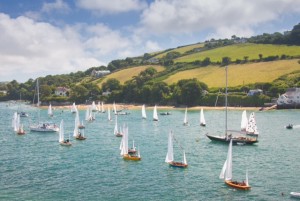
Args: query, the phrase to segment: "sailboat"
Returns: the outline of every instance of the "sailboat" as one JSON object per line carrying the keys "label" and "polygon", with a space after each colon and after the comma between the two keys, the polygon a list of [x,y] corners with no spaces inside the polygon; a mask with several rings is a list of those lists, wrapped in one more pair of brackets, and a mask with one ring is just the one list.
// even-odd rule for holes
{"label": "sailboat", "polygon": [[79,129],[85,129],[85,127],[83,121],[80,122],[79,112],[76,108],[76,115],[75,120],[77,123],[78,130]]}
{"label": "sailboat", "polygon": [[124,160],[130,160],[137,161],[141,160],[141,158],[139,150],[136,152],[132,154],[127,151],[129,151],[128,148],[128,127],[124,127],[126,128],[123,128],[123,135],[120,147],[121,149],[121,154]]}
{"label": "sailboat", "polygon": [[186,106],[184,118],[183,125],[188,125],[187,111],[187,107]]}
{"label": "sailboat", "polygon": [[71,107],[71,111],[72,113],[76,113],[77,112],[77,108],[75,102],[74,102]]}
{"label": "sailboat", "polygon": [[60,145],[67,146],[68,146],[72,145],[70,141],[70,137],[69,135],[69,139],[65,140],[64,137],[64,122],[65,121],[61,120],[59,134],[59,141]]}
{"label": "sailboat", "polygon": [[75,122],[73,135],[75,138],[76,139],[80,140],[84,140],[87,138],[84,135],[84,130],[80,129],[81,127],[82,129],[82,125],[80,125],[80,121],[78,111],[77,111],[75,119]]}
{"label": "sailboat", "polygon": [[97,111],[97,107],[95,103],[95,101],[93,101],[91,106],[91,110],[92,112],[96,112]]}
{"label": "sailboat", "polygon": [[155,104],[153,112],[153,121],[158,121],[158,115],[157,111],[157,107]]}
{"label": "sailboat", "polygon": [[147,118],[146,113],[145,104],[143,104],[142,107],[142,118],[145,119]]}
{"label": "sailboat", "polygon": [[[29,115],[25,112],[23,111],[19,111],[18,113],[20,116],[21,117],[28,117]],[[20,94],[20,105],[22,101],[21,96],[21,92]],[[19,105],[19,110],[20,110],[20,106]]]}
{"label": "sailboat", "polygon": [[172,131],[169,132],[168,143],[168,150],[165,160],[165,162],[174,167],[177,167],[184,168],[188,167],[187,161],[186,160],[185,151],[183,151],[183,162],[175,162],[174,159],[173,142],[174,139],[175,141],[175,139],[173,135]]}
{"label": "sailboat", "polygon": [[48,113],[49,117],[53,117],[53,112],[51,104],[49,104],[48,109]]}
{"label": "sailboat", "polygon": [[203,108],[201,108],[200,115],[200,126],[206,127],[204,126],[206,126],[206,123],[204,115]]}
{"label": "sailboat", "polygon": [[115,115],[119,114],[117,112],[116,106],[114,101],[113,106],[113,111]]}
{"label": "sailboat", "polygon": [[[58,126],[56,124],[49,122],[38,122],[37,124],[31,125],[30,124],[30,129],[31,131],[40,132],[58,132],[59,130]],[[40,112],[39,107],[40,103],[39,96],[39,87],[38,78],[36,82],[37,94],[37,99],[38,115],[38,119],[40,119]]]}
{"label": "sailboat", "polygon": [[115,124],[114,133],[116,137],[121,137],[124,135],[121,133],[122,132],[118,130],[118,128],[117,115],[115,119]]}
{"label": "sailboat", "polygon": [[111,119],[110,108],[108,108],[108,121],[109,121],[113,120]]}
{"label": "sailboat", "polygon": [[95,117],[93,116],[92,107],[90,106],[88,106],[86,110],[85,120],[87,121],[91,121],[95,120]]}
{"label": "sailboat", "polygon": [[102,100],[101,105],[101,112],[104,113],[105,113],[104,104]]}
{"label": "sailboat", "polygon": [[254,112],[252,112],[249,117],[249,118],[246,129],[246,133],[247,135],[252,136],[258,137],[259,134],[258,129],[256,123],[255,116]]}
{"label": "sailboat", "polygon": [[240,131],[228,130],[227,127],[227,115],[228,111],[227,104],[227,95],[228,97],[227,89],[227,85],[228,81],[227,76],[228,67],[225,67],[226,77],[226,86],[225,91],[226,89],[225,96],[225,135],[223,136],[219,136],[211,135],[207,133],[206,135],[209,139],[213,141],[229,143],[231,140],[232,138],[232,142],[235,144],[253,144],[258,142],[257,138],[255,138],[249,137]]}
{"label": "sailboat", "polygon": [[246,131],[247,126],[248,122],[247,113],[245,109],[242,114],[241,125],[241,131]]}
{"label": "sailboat", "polygon": [[227,157],[226,161],[225,161],[221,172],[219,177],[220,179],[224,179],[225,183],[229,186],[234,188],[244,190],[248,190],[252,187],[249,186],[248,178],[248,174],[246,170],[246,181],[241,182],[233,181],[232,178],[232,142],[234,141],[230,140]]}
{"label": "sailboat", "polygon": [[23,124],[20,123],[20,114],[19,114],[16,112],[15,111],[12,122],[12,126],[15,132],[19,135],[24,135],[25,133],[24,129],[23,128]]}

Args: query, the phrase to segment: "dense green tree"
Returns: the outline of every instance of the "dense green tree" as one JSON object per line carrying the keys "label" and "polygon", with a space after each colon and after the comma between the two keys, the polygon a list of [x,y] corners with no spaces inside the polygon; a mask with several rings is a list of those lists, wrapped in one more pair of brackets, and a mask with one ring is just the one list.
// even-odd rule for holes
{"label": "dense green tree", "polygon": [[71,87],[70,100],[77,103],[85,103],[86,99],[87,101],[89,97],[89,90],[82,85],[81,84],[79,85],[75,85],[72,89]]}
{"label": "dense green tree", "polygon": [[118,80],[114,78],[108,78],[110,79],[106,79],[108,80],[102,84],[102,91],[112,91],[121,89],[121,86],[119,80]]}

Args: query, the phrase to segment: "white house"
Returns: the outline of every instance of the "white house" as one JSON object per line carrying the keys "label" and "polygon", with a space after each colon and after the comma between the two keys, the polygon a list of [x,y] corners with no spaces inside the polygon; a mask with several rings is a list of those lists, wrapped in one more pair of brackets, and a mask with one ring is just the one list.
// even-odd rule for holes
{"label": "white house", "polygon": [[55,91],[55,95],[60,96],[68,96],[69,89],[65,87],[57,87]]}
{"label": "white house", "polygon": [[254,90],[249,90],[249,93],[248,91],[247,96],[251,96],[258,95],[262,94],[264,92],[260,89],[252,89]]}
{"label": "white house", "polygon": [[288,88],[284,94],[280,95],[278,99],[277,100],[277,105],[280,106],[287,106],[292,105],[290,106],[296,105],[300,105],[300,88]]}

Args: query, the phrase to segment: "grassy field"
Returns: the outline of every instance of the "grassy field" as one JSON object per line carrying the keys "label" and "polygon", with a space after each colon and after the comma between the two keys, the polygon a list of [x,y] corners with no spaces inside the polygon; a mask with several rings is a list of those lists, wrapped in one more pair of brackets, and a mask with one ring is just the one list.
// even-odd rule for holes
{"label": "grassy field", "polygon": [[174,51],[178,52],[182,54],[195,48],[199,48],[204,46],[204,43],[198,43],[200,44],[195,44],[182,47],[177,48],[163,53],[156,56],[154,57],[159,58],[165,57],[164,56],[168,53]]}
{"label": "grassy field", "polygon": [[[293,60],[283,60],[268,62],[264,62],[248,64],[238,65],[230,65],[228,68],[228,86],[235,86],[252,83],[259,82],[271,82],[276,79],[282,75],[287,74],[300,69],[300,65],[297,58]],[[207,84],[209,88],[214,87],[225,87],[225,67],[208,66],[208,67],[199,68],[180,72],[172,75],[164,81],[169,84],[175,83],[182,79],[186,79],[197,78],[198,80]]]}
{"label": "grassy field", "polygon": [[189,55],[181,57],[176,59],[175,62],[192,62],[196,60],[202,60],[208,56],[212,62],[222,61],[222,57],[230,57],[232,61],[239,59],[244,60],[244,56],[248,56],[248,59],[259,59],[259,54],[263,54],[263,57],[279,55],[280,56],[283,54],[291,56],[300,56],[300,46],[275,45],[267,44],[256,44],[247,43],[243,44],[239,44],[228,46],[218,48]]}
{"label": "grassy field", "polygon": [[115,72],[106,76],[102,81],[98,83],[98,87],[99,85],[101,88],[101,83],[106,81],[106,80],[110,78],[114,78],[120,81],[121,84],[123,84],[127,81],[131,79],[135,76],[137,76],[140,72],[145,70],[150,67],[154,67],[158,72],[163,71],[165,68],[163,66],[155,65],[148,65],[146,66],[140,66],[126,69]]}

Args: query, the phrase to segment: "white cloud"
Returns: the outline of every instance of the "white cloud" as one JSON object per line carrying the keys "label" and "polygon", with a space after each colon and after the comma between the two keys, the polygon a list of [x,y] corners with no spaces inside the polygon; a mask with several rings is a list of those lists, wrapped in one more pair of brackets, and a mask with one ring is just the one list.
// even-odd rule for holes
{"label": "white cloud", "polygon": [[268,22],[277,20],[282,15],[287,13],[300,12],[300,0],[238,0],[204,0],[200,1],[190,0],[163,0],[165,1],[155,0],[148,8],[144,10],[141,19],[141,26],[144,33],[162,35],[170,34],[174,35],[194,33],[198,33],[204,30],[210,30],[217,33],[213,34],[220,37],[228,37],[234,34],[241,36],[248,36],[253,33],[254,27]]}
{"label": "white cloud", "polygon": [[141,0],[93,0],[77,0],[77,6],[84,9],[101,12],[102,13],[119,13],[131,11],[135,11],[140,10],[146,7],[146,2]]}
{"label": "white cloud", "polygon": [[1,33],[0,42],[0,58],[1,62],[0,66],[1,70],[0,80],[8,80],[17,79],[23,81],[29,79],[25,76],[37,77],[37,75],[55,74],[68,73],[74,71],[87,69],[89,67],[103,65],[104,63],[99,60],[95,54],[87,54],[84,48],[83,42],[80,39],[80,35],[75,34],[72,27],[66,27],[62,30],[47,23],[36,22],[26,17],[19,17],[15,19],[11,18],[7,15],[0,13],[0,29]]}
{"label": "white cloud", "polygon": [[67,4],[62,0],[57,0],[53,3],[44,3],[42,7],[41,12],[44,12],[49,13],[53,11],[68,12],[70,9],[68,5],[69,4]]}
{"label": "white cloud", "polygon": [[149,40],[148,42],[147,40],[145,45],[146,51],[144,52],[154,52],[162,49],[157,42]]}

